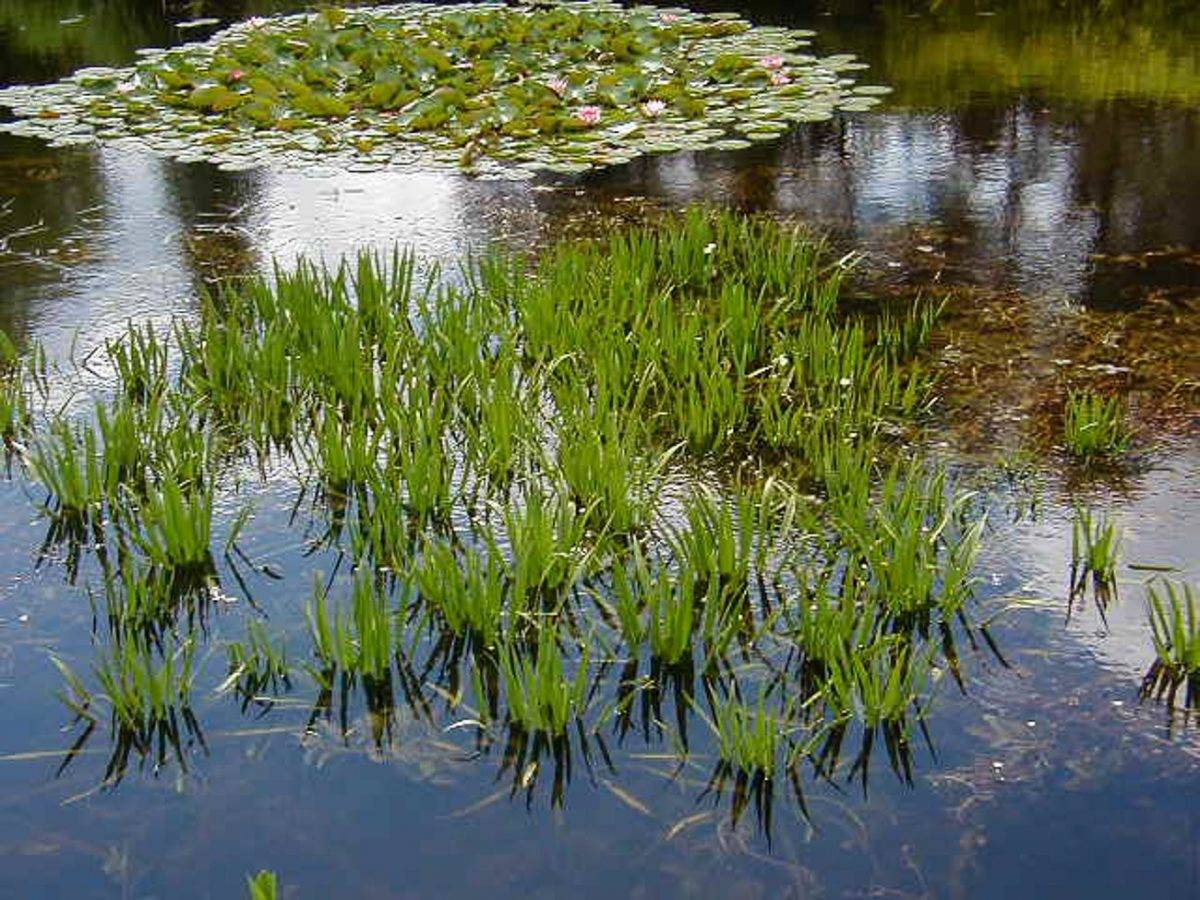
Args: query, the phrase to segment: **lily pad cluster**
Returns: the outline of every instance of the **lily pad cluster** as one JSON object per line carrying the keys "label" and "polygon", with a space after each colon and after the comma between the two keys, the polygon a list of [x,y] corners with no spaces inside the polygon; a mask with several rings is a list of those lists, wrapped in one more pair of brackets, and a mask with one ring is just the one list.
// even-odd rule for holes
{"label": "lily pad cluster", "polygon": [[210,160],[232,170],[266,164],[302,167],[332,160],[356,168],[445,165],[506,177],[542,170],[573,172],[627,161],[643,154],[707,148],[734,149],[777,137],[796,122],[826,119],[836,110],[866,109],[887,89],[855,85],[847,72],[864,67],[848,55],[820,58],[805,52],[811,32],[753,25],[735,14],[707,14],[589,0],[532,6],[408,4],[253,19],[226,28],[205,41],[141,51],[134,67],[85,69],[56,84],[0,89],[0,104],[10,107],[16,119],[0,124],[0,130],[46,138],[56,146],[118,140],[187,161]]}

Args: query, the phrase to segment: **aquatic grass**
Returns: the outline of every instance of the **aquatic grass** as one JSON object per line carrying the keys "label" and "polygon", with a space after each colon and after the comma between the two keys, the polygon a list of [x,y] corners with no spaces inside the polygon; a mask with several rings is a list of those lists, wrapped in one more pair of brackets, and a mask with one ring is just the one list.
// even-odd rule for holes
{"label": "aquatic grass", "polygon": [[[193,596],[186,586],[178,584],[173,578],[134,559],[126,559],[117,568],[106,564],[103,576],[103,613],[107,621],[110,635],[117,641],[142,637],[157,641],[180,625],[179,614],[181,607]],[[204,609],[191,609],[192,612],[202,617]],[[94,609],[97,605],[94,595],[92,601]]]}
{"label": "aquatic grass", "polygon": [[[476,369],[459,394],[460,413],[458,419],[462,428],[463,444],[468,464],[501,488],[507,487],[519,473],[525,470],[530,448],[535,444],[538,428],[536,411],[530,400],[531,384],[522,383],[522,376],[516,371],[517,360],[510,350],[499,357],[494,364]],[[534,383],[538,380],[535,374],[529,380]]]}
{"label": "aquatic grass", "polygon": [[54,517],[80,524],[86,523],[100,511],[108,494],[108,483],[102,455],[102,448],[94,430],[87,425],[75,425],[60,419],[53,422],[48,433],[35,439],[29,453],[29,465],[34,478],[41,482],[49,494],[46,508]]}
{"label": "aquatic grass", "polygon": [[[549,494],[539,489],[533,489],[527,492],[520,504],[507,508],[504,513],[505,533],[511,553],[511,576],[515,598],[524,598],[541,593],[553,596],[572,586],[586,569],[592,557],[586,542],[589,516],[562,492]],[[499,543],[492,537],[493,546]]]}
{"label": "aquatic grass", "polygon": [[95,671],[98,684],[120,724],[133,734],[143,736],[151,735],[161,726],[190,709],[195,673],[195,642],[187,637],[176,643],[167,642],[160,651],[143,637],[132,637],[114,646],[110,653],[101,656]]}
{"label": "aquatic grass", "polygon": [[884,637],[867,646],[839,644],[839,651],[828,660],[828,676],[825,689],[825,699],[839,718],[857,720],[870,730],[884,724],[905,725],[915,712],[917,718],[923,717],[922,698],[928,705],[927,690],[934,669],[929,649],[916,649],[903,637]]}
{"label": "aquatic grass", "polygon": [[27,394],[18,378],[0,372],[0,441],[7,450],[11,450],[27,429],[30,418]]}
{"label": "aquatic grass", "polygon": [[168,367],[168,349],[166,341],[157,334],[152,324],[148,323],[143,327],[129,321],[125,334],[118,340],[105,340],[105,353],[115,369],[120,392],[130,401],[142,403],[159,394],[166,388]]}
{"label": "aquatic grass", "polygon": [[410,384],[403,403],[391,404],[384,408],[384,443],[390,455],[389,463],[384,470],[384,476],[398,481],[404,488],[405,503],[411,514],[421,521],[446,520],[453,504],[455,488],[453,476],[454,461],[447,445],[447,436],[451,421],[451,401],[444,391],[434,388],[422,381]]}
{"label": "aquatic grass", "polygon": [[1179,687],[1187,685],[1183,706],[1194,707],[1200,697],[1200,621],[1195,591],[1189,583],[1179,585],[1165,580],[1160,587],[1153,584],[1147,587],[1147,611],[1156,657],[1143,680],[1142,695],[1166,700],[1169,706],[1174,706]]}
{"label": "aquatic grass", "polygon": [[30,416],[28,390],[24,382],[24,375],[20,353],[16,345],[2,329],[0,329],[0,441],[4,444],[6,451],[12,449],[15,443],[29,425]]}
{"label": "aquatic grass", "polygon": [[142,417],[133,401],[111,405],[100,403],[95,406],[96,424],[103,443],[104,480],[106,497],[112,502],[119,501],[121,492],[127,490],[138,494],[144,489],[147,466],[150,462],[145,434],[156,432],[160,425],[156,415]]}
{"label": "aquatic grass", "polygon": [[568,677],[556,630],[552,627],[543,627],[538,630],[537,644],[532,653],[514,643],[508,643],[499,650],[499,668],[510,720],[526,732],[536,732],[555,737],[563,735],[569,725],[585,714],[588,698],[588,684],[591,654],[588,645],[583,646],[578,659],[575,676]]}
{"label": "aquatic grass", "polygon": [[218,689],[218,693],[231,692],[240,698],[243,711],[254,703],[268,710],[272,703],[271,697],[291,688],[291,668],[284,643],[272,637],[261,620],[253,618],[247,622],[245,641],[231,641],[227,644],[228,672],[226,679]]}
{"label": "aquatic grass", "polygon": [[636,445],[630,434],[640,428],[635,410],[629,410],[630,424],[624,424],[612,410],[595,415],[584,404],[559,419],[557,431],[558,445],[554,468],[578,505],[589,511],[593,529],[626,536],[645,529],[650,523],[655,507],[653,485],[669,459],[670,452],[653,459]]}
{"label": "aquatic grass", "polygon": [[395,646],[396,613],[391,604],[389,594],[380,583],[379,576],[368,570],[361,570],[354,578],[349,605],[331,613],[328,605],[324,586],[317,584],[315,596],[306,611],[315,653],[321,664],[328,669],[375,682],[386,680],[390,675]]}
{"label": "aquatic grass", "polygon": [[356,417],[348,421],[340,416],[327,414],[314,431],[314,446],[309,453],[310,468],[319,475],[326,491],[336,497],[347,497],[356,485],[368,484],[378,465],[383,431],[373,428],[368,418]]}
{"label": "aquatic grass", "polygon": [[728,599],[736,599],[745,595],[755,554],[755,543],[759,536],[763,504],[743,492],[730,501],[721,500],[709,491],[698,491],[688,499],[685,509],[687,527],[673,530],[672,541],[673,552],[685,571],[700,584],[702,593],[706,585],[712,585],[720,595]]}
{"label": "aquatic grass", "polygon": [[702,601],[695,578],[688,575],[673,577],[667,571],[646,577],[641,586],[648,617],[648,641],[652,654],[667,665],[676,665],[692,659],[694,635],[700,614],[699,608]]}
{"label": "aquatic grass", "polygon": [[[921,305],[893,314],[844,309],[839,292],[846,264],[788,224],[711,209],[695,209],[645,226],[552,245],[535,258],[496,254],[474,262],[451,287],[419,285],[412,257],[363,256],[332,268],[313,264],[228,283],[204,299],[197,316],[174,325],[167,383],[101,400],[94,413],[35,433],[32,445],[65,456],[64,496],[79,495],[93,519],[112,521],[117,554],[111,588],[112,633],[170,639],[201,615],[215,575],[214,548],[241,527],[217,513],[232,497],[286,480],[298,490],[292,519],[304,521],[307,553],[335,555],[355,573],[317,586],[305,612],[312,652],[304,667],[318,685],[312,727],[339,708],[345,735],[351,687],[363,689],[377,745],[390,738],[399,688],[411,704],[443,689],[452,704],[474,683],[483,720],[505,722],[515,743],[554,742],[595,713],[590,683],[613,671],[613,635],[620,633],[619,715],[641,705],[647,737],[672,719],[683,744],[697,686],[734,697],[735,656],[778,664],[798,728],[877,728],[897,740],[930,698],[931,660],[954,655],[946,634],[968,607],[984,520],[981,505],[906,444],[907,428],[924,410],[931,376],[922,357],[934,317]],[[290,665],[270,628],[256,621],[230,646],[225,686],[245,707],[268,707]],[[123,584],[126,566],[147,582]]]}
{"label": "aquatic grass", "polygon": [[211,488],[197,487],[187,488],[172,477],[156,489],[151,489],[137,515],[141,529],[134,538],[151,564],[183,576],[196,576],[211,572],[214,567],[211,548],[213,536],[214,498]]}
{"label": "aquatic grass", "polygon": [[247,878],[247,887],[249,894],[249,900],[277,900],[279,894],[277,874],[272,871],[268,870],[263,870]]}
{"label": "aquatic grass", "polygon": [[1119,526],[1106,515],[1096,516],[1089,510],[1077,506],[1072,524],[1072,556],[1070,592],[1072,598],[1082,594],[1090,579],[1102,612],[1104,607],[1115,595],[1117,585],[1116,570],[1121,551],[1122,535]]}
{"label": "aquatic grass", "polygon": [[777,712],[769,706],[765,697],[761,697],[752,706],[733,696],[711,698],[711,719],[705,716],[716,737],[718,753],[722,761],[733,769],[752,776],[757,775],[769,780],[774,777],[779,761],[779,751],[785,732],[787,716]]}
{"label": "aquatic grass", "polygon": [[470,547],[458,552],[447,542],[427,539],[414,566],[412,577],[421,597],[437,613],[448,628],[457,635],[469,632],[478,637],[484,647],[495,648],[500,638],[508,593],[507,568],[494,554],[485,556]]}
{"label": "aquatic grass", "polygon": [[1115,456],[1124,452],[1130,444],[1131,436],[1126,422],[1127,410],[1123,400],[1116,396],[1105,397],[1088,391],[1071,391],[1067,398],[1064,416],[1064,435],[1067,448],[1072,455],[1082,459]]}
{"label": "aquatic grass", "polygon": [[974,565],[982,542],[983,516],[969,517],[967,507],[971,500],[970,494],[954,494],[949,488],[945,471],[925,472],[921,463],[894,464],[883,477],[878,497],[874,503],[847,505],[843,497],[832,504],[835,527],[848,552],[846,577],[856,582],[862,591],[877,598],[894,616],[923,616],[936,609],[947,622],[960,610],[972,594]]}
{"label": "aquatic grass", "polygon": [[185,747],[195,741],[203,742],[200,726],[192,710],[192,696],[197,673],[196,644],[192,638],[153,640],[143,635],[134,634],[99,649],[91,671],[97,685],[94,691],[61,659],[51,657],[67,688],[59,697],[87,726],[64,758],[60,772],[74,759],[101,724],[100,708],[107,706],[111,748],[102,784],[115,785],[126,775],[131,755],[143,763],[148,759],[157,771],[173,759],[186,769]]}

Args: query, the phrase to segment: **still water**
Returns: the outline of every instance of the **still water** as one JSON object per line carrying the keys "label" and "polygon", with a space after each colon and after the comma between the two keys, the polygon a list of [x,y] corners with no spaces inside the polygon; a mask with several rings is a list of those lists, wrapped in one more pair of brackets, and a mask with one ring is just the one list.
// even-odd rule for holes
{"label": "still water", "polygon": [[[242,714],[233,699],[206,691],[196,710],[203,730],[174,762],[100,789],[108,750],[94,740],[59,771],[74,738],[50,651],[86,671],[93,625],[85,572],[71,585],[60,561],[36,559],[44,530],[21,478],[0,485],[0,897],[228,897],[241,895],[246,873],[272,867],[293,896],[695,896],[1200,897],[1200,745],[1191,722],[1137,697],[1152,651],[1143,608],[1145,569],[1121,568],[1121,597],[1102,616],[1089,604],[1067,613],[1071,505],[1079,500],[1109,512],[1125,526],[1125,561],[1200,579],[1200,9],[1187,2],[831,3],[702,3],[817,31],[820,52],[856,52],[895,93],[877,110],[799,127],[778,143],[741,152],[666,155],[579,178],[487,183],[444,174],[250,171],[235,174],[111,149],[52,151],[31,140],[0,136],[0,328],[59,357],[79,356],[136,320],[192,315],[204,285],[302,255],[325,258],[398,241],[447,266],[494,242],[522,249],[652,210],[706,201],[780,213],[817,227],[862,258],[856,291],[952,295],[937,360],[945,381],[934,448],[983,486],[993,508],[977,612],[997,645],[963,648],[966,690],[941,684],[927,742],[917,741],[911,781],[897,775],[878,752],[866,780],[806,785],[805,809],[780,788],[768,828],[753,807],[706,789],[713,762],[699,727],[691,761],[680,769],[664,734],[651,723],[572,744],[567,760],[545,757],[535,778],[497,747],[475,747],[437,700],[442,671],[413,673],[425,704],[399,705],[388,740],[376,740],[359,697],[325,718],[303,682],[273,709]],[[172,23],[204,17],[231,19],[286,8],[280,3],[0,0],[0,82],[50,81],[84,65],[128,63],[134,51],[207,33]],[[332,560],[305,555],[305,536],[290,519],[292,499],[264,486],[248,551],[247,590],[301,656],[312,575]],[[1135,461],[1102,477],[1073,470],[1052,448],[1067,380],[1128,390],[1140,430]],[[239,598],[210,620],[208,669],[220,680],[222,640],[242,635]],[[1009,481],[986,474],[997,457],[1020,461]]]}

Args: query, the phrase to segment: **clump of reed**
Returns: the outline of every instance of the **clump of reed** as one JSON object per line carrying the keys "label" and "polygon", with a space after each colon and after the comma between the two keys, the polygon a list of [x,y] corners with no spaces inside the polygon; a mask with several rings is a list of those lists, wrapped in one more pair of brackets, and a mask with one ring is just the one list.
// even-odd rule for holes
{"label": "clump of reed", "polygon": [[1147,611],[1156,656],[1143,681],[1141,695],[1161,700],[1165,698],[1168,705],[1174,707],[1180,686],[1186,688],[1182,706],[1194,707],[1200,699],[1200,620],[1194,588],[1188,584],[1178,585],[1165,580],[1161,586],[1151,585],[1147,591]]}
{"label": "clump of reed", "polygon": [[171,478],[157,488],[150,491],[139,513],[141,531],[137,538],[138,544],[151,564],[183,577],[196,577],[212,571],[214,567],[211,550],[214,496],[211,486],[194,486],[190,490]]}
{"label": "clump of reed", "polygon": [[140,761],[151,760],[157,769],[173,759],[186,769],[185,746],[203,737],[191,706],[196,673],[196,642],[192,637],[153,639],[135,632],[100,649],[92,670],[96,690],[92,691],[64,661],[51,657],[64,679],[66,690],[59,696],[87,727],[63,762],[66,767],[100,721],[101,709],[107,706],[112,747],[104,778],[106,783],[116,783],[125,776],[131,755]]}
{"label": "clump of reed", "polygon": [[247,878],[247,885],[250,900],[278,900],[278,881],[276,873],[270,870],[262,870],[254,875]]}
{"label": "clump of reed", "polygon": [[395,636],[396,614],[391,605],[388,592],[373,572],[362,570],[354,578],[349,604],[339,610],[330,611],[325,589],[318,584],[315,595],[306,612],[315,653],[322,667],[329,672],[337,672],[375,682],[386,680],[390,674],[396,642]]}
{"label": "clump of reed", "polygon": [[253,703],[266,710],[272,706],[272,697],[291,688],[291,668],[283,642],[272,637],[261,620],[252,618],[247,624],[245,640],[229,642],[226,648],[228,660],[228,674],[224,683],[218,688],[218,692],[231,692],[239,698],[243,711]]}
{"label": "clump of reed", "polygon": [[1072,455],[1082,459],[1117,456],[1129,448],[1131,437],[1126,420],[1127,414],[1126,405],[1120,397],[1114,396],[1108,397],[1088,391],[1071,391],[1067,398],[1064,416],[1064,435],[1067,448]]}
{"label": "clump of reed", "polygon": [[590,649],[584,644],[573,676],[569,678],[556,631],[552,626],[540,629],[533,651],[512,642],[501,648],[499,655],[499,665],[510,721],[526,732],[537,732],[552,737],[562,736],[568,727],[586,712],[590,671]]}
{"label": "clump of reed", "polygon": [[1105,515],[1097,517],[1091,511],[1078,506],[1072,524],[1072,562],[1070,582],[1070,594],[1072,598],[1082,595],[1090,581],[1102,614],[1107,604],[1116,597],[1117,583],[1116,570],[1120,555],[1122,541],[1120,527]]}
{"label": "clump of reed", "polygon": [[[504,718],[512,731],[556,741],[593,711],[591,685],[617,643],[631,672],[649,657],[650,681],[622,680],[648,697],[675,691],[682,710],[699,683],[728,685],[732,654],[777,653],[799,693],[779,710],[713,709],[730,765],[764,768],[766,737],[848,725],[902,729],[925,709],[935,651],[966,616],[983,516],[945,473],[911,456],[902,437],[927,409],[933,380],[920,358],[941,309],[933,303],[850,312],[839,301],[845,267],[818,242],[772,220],[698,209],[647,226],[557,245],[533,260],[497,254],[475,261],[453,287],[418,278],[413,255],[363,256],[330,270],[310,263],[222,287],[168,333],[134,325],[103,349],[117,375],[117,391],[80,418],[52,415],[30,444],[30,473],[47,488],[49,515],[90,529],[97,555],[115,543],[121,569],[105,589],[114,633],[169,638],[192,593],[219,577],[214,546],[231,547],[244,520],[229,522],[221,509],[246,478],[293,474],[319,532],[312,549],[344,554],[356,568],[346,597],[321,584],[306,611],[315,678],[327,711],[337,687],[362,686],[380,736],[386,735],[395,684],[411,697],[434,671],[448,673],[452,703],[473,680],[491,719]],[[261,621],[230,646],[226,686],[247,705],[287,687],[289,663]],[[405,660],[431,634],[431,656],[421,677],[410,676]]]}
{"label": "clump of reed", "polygon": [[0,329],[0,441],[6,450],[10,450],[29,424],[29,402],[22,376],[21,358],[17,347],[4,331]]}
{"label": "clump of reed", "polygon": [[734,696],[722,698],[717,697],[712,700],[710,725],[716,736],[719,757],[726,765],[743,772],[769,779],[773,777],[779,763],[779,751],[790,716],[785,711],[782,715],[770,707],[765,698],[761,698],[752,706]]}

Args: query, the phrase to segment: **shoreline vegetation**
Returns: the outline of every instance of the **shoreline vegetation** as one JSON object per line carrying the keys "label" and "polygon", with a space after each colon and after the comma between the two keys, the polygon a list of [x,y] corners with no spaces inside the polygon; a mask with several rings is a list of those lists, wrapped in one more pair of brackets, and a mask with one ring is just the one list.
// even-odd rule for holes
{"label": "shoreline vegetation", "polygon": [[[877,746],[895,777],[912,784],[918,743],[934,753],[927,715],[945,678],[967,690],[959,647],[1003,658],[975,608],[976,562],[984,543],[988,504],[921,449],[937,386],[928,354],[942,306],[928,300],[845,303],[841,291],[849,266],[816,237],[769,217],[697,207],[647,225],[615,227],[601,237],[565,239],[537,256],[486,253],[447,278],[404,250],[324,268],[305,262],[214,288],[197,313],[164,329],[135,323],[70,372],[56,371],[39,348],[0,342],[0,428],[11,473],[29,484],[47,533],[38,556],[62,562],[69,581],[87,583],[94,614],[94,657],[87,663],[52,655],[76,729],[59,773],[98,739],[108,748],[100,788],[114,788],[132,770],[188,769],[190,753],[208,748],[196,709],[202,693],[261,716],[304,689],[314,694],[304,731],[350,737],[362,709],[365,741],[385,756],[405,715],[469,739],[474,755],[496,753],[511,796],[532,795],[545,769],[553,805],[563,805],[573,759],[615,773],[607,741],[638,735],[668,747],[682,770],[698,745],[711,766],[702,796],[727,797],[734,822],[750,809],[768,837],[780,789],[806,817],[805,780],[866,783]],[[261,567],[243,549],[261,492],[291,498],[306,555],[331,562],[290,612],[304,633],[278,631],[259,607],[240,572]],[[1194,704],[1200,639],[1191,587],[1150,583],[1147,610],[1156,656],[1141,695],[1185,711]],[[1102,620],[1116,597],[1122,533],[1113,519],[1075,508],[1068,613],[1091,592]],[[1118,461],[1131,445],[1124,405],[1096,394],[1069,393],[1062,420],[1063,448],[1071,459]],[[51,402],[51,383],[84,375],[106,386],[66,409]],[[225,587],[247,599],[212,640],[211,617],[231,615]],[[255,897],[275,895],[273,874],[250,878]]]}
{"label": "shoreline vegetation", "polygon": [[[536,261],[494,254],[469,264],[456,287],[420,277],[414,256],[362,257],[331,271],[308,264],[223,289],[165,335],[138,324],[103,350],[117,383],[85,416],[34,414],[43,376],[29,366],[6,381],[14,417],[8,445],[44,491],[45,553],[62,555],[70,576],[99,571],[97,656],[89,671],[57,659],[85,740],[102,731],[114,747],[105,782],[118,782],[130,764],[185,762],[180,744],[202,739],[192,708],[209,604],[254,515],[238,496],[254,481],[285,479],[320,527],[310,550],[334,554],[350,574],[316,583],[305,607],[309,647],[285,646],[249,608],[245,639],[230,643],[224,690],[257,707],[305,674],[319,687],[318,717],[361,690],[379,743],[387,742],[397,688],[410,683],[418,655],[456,673],[442,700],[468,716],[479,741],[553,754],[573,731],[589,740],[614,722],[631,728],[634,705],[672,694],[682,723],[693,711],[713,732],[721,761],[712,782],[760,792],[807,761],[832,778],[846,737],[858,733],[860,766],[880,740],[898,774],[909,778],[910,741],[944,672],[956,672],[955,640],[978,638],[968,616],[985,514],[907,439],[932,399],[932,379],[920,358],[939,311],[931,302],[865,315],[838,306],[845,261],[832,259],[821,243],[771,219],[696,209],[649,227],[620,229],[599,240],[563,242]],[[673,739],[687,756],[685,726]]]}

